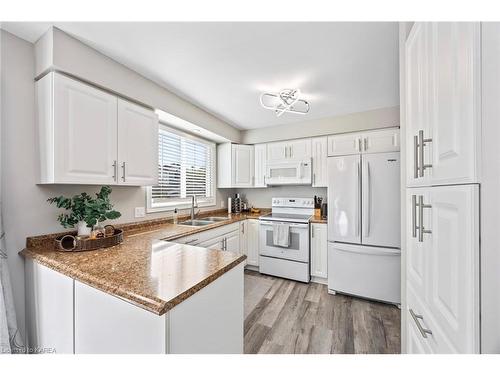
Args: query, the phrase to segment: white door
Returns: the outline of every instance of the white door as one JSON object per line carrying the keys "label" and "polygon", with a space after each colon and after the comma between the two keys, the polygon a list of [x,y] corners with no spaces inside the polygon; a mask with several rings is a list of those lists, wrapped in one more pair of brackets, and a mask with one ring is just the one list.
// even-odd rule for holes
{"label": "white door", "polygon": [[288,148],[286,143],[284,142],[274,142],[272,143],[268,143],[267,146],[267,160],[270,161],[281,161],[285,160],[288,156]]}
{"label": "white door", "polygon": [[115,163],[117,163],[117,97],[62,75],[54,73],[54,107],[53,111],[54,119],[54,182],[61,183],[90,184],[115,184]]}
{"label": "white door", "polygon": [[327,187],[327,158],[328,154],[327,147],[327,137],[317,137],[311,139],[312,151],[312,187]]}
{"label": "white door", "polygon": [[399,128],[390,129],[365,133],[363,136],[363,153],[390,152],[399,151],[400,147],[399,134]]}
{"label": "white door", "polygon": [[254,173],[255,177],[254,187],[266,187],[266,172],[267,150],[267,144],[254,144],[255,164],[255,169]]}
{"label": "white door", "polygon": [[322,278],[326,279],[328,275],[327,270],[328,266],[327,255],[328,250],[327,229],[327,225],[319,223],[311,223],[311,276]]}
{"label": "white door", "polygon": [[248,225],[247,228],[247,264],[253,266],[259,266],[259,220],[247,220]]}
{"label": "white door", "polygon": [[133,103],[119,99],[118,102],[118,169],[119,183],[125,185],[154,185],[158,183],[158,117],[153,111]]}
{"label": "white door", "polygon": [[[429,308],[435,321],[458,353],[474,353],[479,351],[479,187],[475,185],[457,186],[433,187],[428,189],[430,198],[429,202],[423,202],[432,206],[429,210],[430,221],[425,223],[425,216],[423,225],[432,233],[425,234],[424,241],[431,248],[428,252],[428,280],[427,300]],[[447,346],[446,340],[437,340],[437,352],[442,352],[442,348]]]}
{"label": "white door", "polygon": [[362,243],[368,245],[399,248],[400,244],[400,152],[390,152],[386,153],[364,154],[362,157]]}
{"label": "white door", "polygon": [[[425,178],[420,177],[419,162],[420,149],[418,145],[419,143],[419,130],[428,135],[429,131],[430,112],[429,109],[430,84],[429,59],[430,52],[428,38],[428,28],[426,23],[415,23],[407,40],[405,46],[405,57],[406,67],[405,71],[406,103],[406,137],[407,153],[406,157],[407,163],[406,168],[407,174],[406,178],[408,186],[420,185],[425,183]],[[429,160],[429,147],[425,146],[424,151],[425,160]],[[429,169],[426,169],[424,175],[428,175]]]}
{"label": "white door", "polygon": [[361,136],[359,133],[353,134],[351,133],[349,134],[328,136],[328,156],[335,156],[356,154],[361,152]]}
{"label": "white door", "polygon": [[[418,230],[420,214],[418,206],[420,195],[425,202],[429,201],[429,196],[425,188],[411,188],[406,190],[406,268],[407,285],[410,284],[420,298],[425,299],[426,281],[429,277],[426,265],[428,257],[426,254],[429,248],[425,246],[424,242],[419,240],[419,234]],[[426,215],[428,215],[428,209],[422,210],[424,217],[424,221],[427,222]]]}
{"label": "white door", "polygon": [[328,157],[328,241],[334,241],[352,243],[361,243],[361,159],[360,155],[350,155],[350,156]]}
{"label": "white door", "polygon": [[254,146],[250,145],[244,145],[232,144],[232,169],[233,187],[252,187],[254,180]]}
{"label": "white door", "polygon": [[225,236],[226,245],[225,250],[228,251],[232,252],[236,254],[240,254],[241,253],[240,248],[240,240],[239,231],[235,231],[230,233]]}
{"label": "white door", "polygon": [[305,160],[311,158],[311,138],[306,138],[308,139],[292,140],[287,142],[288,150],[288,159],[295,160]]}
{"label": "white door", "polygon": [[468,22],[439,22],[429,24],[430,31],[432,80],[431,111],[431,130],[429,134],[423,134],[433,140],[428,145],[432,155],[432,161],[427,158],[427,163],[432,163],[432,168],[428,169],[432,184],[448,184],[477,182],[476,158],[477,142],[480,132],[480,121],[481,111],[479,98],[480,94],[480,24]]}

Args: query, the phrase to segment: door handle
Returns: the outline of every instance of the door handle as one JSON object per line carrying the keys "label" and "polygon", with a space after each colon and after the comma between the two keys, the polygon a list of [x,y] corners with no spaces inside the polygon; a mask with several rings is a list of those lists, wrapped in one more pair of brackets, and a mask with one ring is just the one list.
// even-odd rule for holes
{"label": "door handle", "polygon": [[122,165],[122,170],[123,172],[122,179],[124,183],[126,180],[126,162],[123,162]]}
{"label": "door handle", "polygon": [[366,165],[367,195],[367,214],[362,217],[366,217],[366,226],[365,235],[367,238],[370,232],[370,227],[371,221],[370,223],[371,209],[371,183],[370,166],[368,161],[366,161]]}
{"label": "door handle", "polygon": [[424,177],[424,173],[425,169],[432,168],[432,164],[425,164],[424,157],[424,148],[426,144],[432,142],[432,138],[424,138],[424,131],[420,130],[418,135],[419,141],[419,149],[420,155],[419,162],[420,166],[419,171],[419,175],[420,177]]}
{"label": "door handle", "polygon": [[358,151],[360,152],[362,151],[361,142],[362,142],[360,137],[359,139],[358,137]]}
{"label": "door handle", "polygon": [[114,160],[113,165],[112,163],[113,169],[113,180],[116,181],[117,181],[117,160]]}
{"label": "door handle", "polygon": [[419,141],[418,136],[414,136],[414,177],[416,180],[419,176]]}
{"label": "door handle", "polygon": [[432,205],[424,204],[423,197],[423,195],[420,195],[418,204],[419,210],[419,226],[418,224],[419,232],[419,242],[423,242],[423,237],[425,233],[429,234],[433,232],[430,230],[426,230],[424,226],[423,211],[426,208],[432,208]]}
{"label": "door handle", "polygon": [[423,337],[425,338],[429,337],[426,335],[432,335],[432,331],[426,328],[423,328],[419,320],[423,320],[423,316],[418,314],[414,314],[416,313],[410,308],[409,310],[412,317],[416,324],[418,329]]}
{"label": "door handle", "polygon": [[360,210],[360,196],[361,192],[360,183],[361,185],[360,170],[361,166],[359,161],[357,162],[356,175],[357,194],[356,207],[357,218],[356,223],[356,236],[359,236],[361,215]]}
{"label": "door handle", "polygon": [[363,142],[364,144],[364,151],[367,151],[368,147],[368,142],[367,138],[364,138]]}
{"label": "door handle", "polygon": [[417,199],[416,195],[412,195],[412,237],[415,238],[417,237]]}

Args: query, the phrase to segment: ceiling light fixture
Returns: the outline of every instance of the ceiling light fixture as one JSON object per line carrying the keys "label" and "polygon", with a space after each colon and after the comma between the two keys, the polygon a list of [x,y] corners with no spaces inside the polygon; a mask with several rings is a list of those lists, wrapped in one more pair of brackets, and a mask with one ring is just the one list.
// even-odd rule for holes
{"label": "ceiling light fixture", "polygon": [[286,112],[298,114],[305,114],[309,112],[310,106],[306,100],[300,98],[300,89],[284,89],[277,93],[262,93],[260,97],[260,102],[262,107],[275,111],[277,117],[279,117]]}

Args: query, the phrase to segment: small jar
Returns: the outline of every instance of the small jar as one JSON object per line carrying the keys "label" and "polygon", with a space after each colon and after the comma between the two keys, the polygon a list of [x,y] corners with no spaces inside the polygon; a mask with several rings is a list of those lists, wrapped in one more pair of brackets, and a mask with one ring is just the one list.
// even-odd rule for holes
{"label": "small jar", "polygon": [[103,225],[98,222],[93,226],[92,235],[91,233],[91,238],[95,239],[100,238],[104,238],[105,236],[105,229]]}

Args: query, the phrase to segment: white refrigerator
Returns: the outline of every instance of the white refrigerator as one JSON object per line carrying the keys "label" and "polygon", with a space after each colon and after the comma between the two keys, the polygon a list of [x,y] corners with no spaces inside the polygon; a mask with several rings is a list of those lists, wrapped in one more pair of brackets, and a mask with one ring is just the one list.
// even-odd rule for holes
{"label": "white refrigerator", "polygon": [[339,292],[396,304],[400,304],[400,152],[387,152],[385,153],[363,154],[332,157],[328,157],[328,288],[331,293]]}

